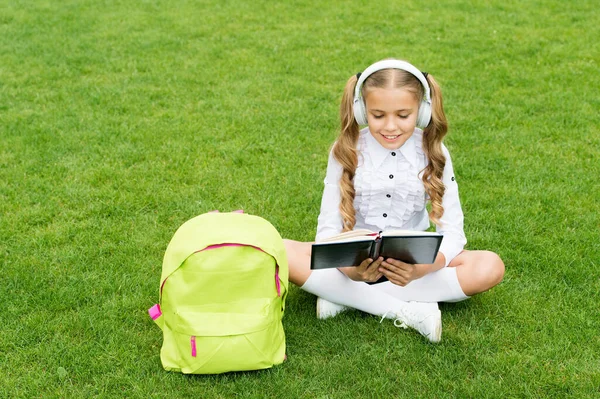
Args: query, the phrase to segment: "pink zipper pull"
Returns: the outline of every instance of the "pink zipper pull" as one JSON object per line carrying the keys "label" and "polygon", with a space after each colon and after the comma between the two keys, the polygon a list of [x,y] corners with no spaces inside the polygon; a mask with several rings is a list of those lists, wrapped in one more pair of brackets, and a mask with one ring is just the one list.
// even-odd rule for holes
{"label": "pink zipper pull", "polygon": [[197,356],[196,347],[196,336],[191,336],[190,342],[191,344],[191,353],[192,357],[196,357]]}
{"label": "pink zipper pull", "polygon": [[278,273],[279,271],[279,267],[278,265],[276,266],[275,277],[276,287],[278,296],[281,297],[281,290],[279,277]]}

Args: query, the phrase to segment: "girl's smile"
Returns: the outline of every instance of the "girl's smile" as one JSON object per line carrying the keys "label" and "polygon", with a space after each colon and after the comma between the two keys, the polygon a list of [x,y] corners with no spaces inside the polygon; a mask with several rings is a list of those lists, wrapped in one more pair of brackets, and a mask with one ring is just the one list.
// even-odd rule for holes
{"label": "girl's smile", "polygon": [[400,135],[388,135],[380,134],[386,142],[393,143],[397,140]]}

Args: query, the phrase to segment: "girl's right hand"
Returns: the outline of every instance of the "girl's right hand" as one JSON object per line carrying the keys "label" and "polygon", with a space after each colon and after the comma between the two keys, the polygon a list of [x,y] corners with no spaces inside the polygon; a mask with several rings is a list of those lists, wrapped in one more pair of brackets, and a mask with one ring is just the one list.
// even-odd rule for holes
{"label": "girl's right hand", "polygon": [[338,269],[345,274],[351,279],[355,281],[372,282],[378,281],[383,275],[379,270],[380,266],[383,261],[383,257],[380,257],[374,261],[370,258],[366,259],[358,266],[346,267],[342,267]]}

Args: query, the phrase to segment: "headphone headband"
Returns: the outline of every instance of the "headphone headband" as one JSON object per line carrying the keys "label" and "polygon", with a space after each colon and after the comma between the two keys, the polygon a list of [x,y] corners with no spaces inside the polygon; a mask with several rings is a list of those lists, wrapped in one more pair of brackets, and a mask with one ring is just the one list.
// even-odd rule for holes
{"label": "headphone headband", "polygon": [[419,106],[416,123],[416,126],[422,129],[428,126],[431,120],[432,105],[430,90],[425,74],[408,62],[400,60],[384,60],[375,63],[366,68],[364,72],[357,74],[357,81],[354,92],[353,107],[354,116],[356,121],[359,125],[364,125],[368,124],[368,120],[365,103],[362,94],[362,87],[367,78],[375,72],[386,69],[396,69],[403,70],[410,73],[419,80],[424,90],[424,96]]}
{"label": "headphone headband", "polygon": [[406,71],[415,76],[421,83],[424,89],[424,101],[431,104],[430,88],[424,75],[421,71],[411,64],[405,61],[399,60],[382,60],[371,65],[364,70],[359,76],[355,89],[354,96],[355,100],[362,97],[361,89],[366,79],[375,72],[386,69],[398,69]]}

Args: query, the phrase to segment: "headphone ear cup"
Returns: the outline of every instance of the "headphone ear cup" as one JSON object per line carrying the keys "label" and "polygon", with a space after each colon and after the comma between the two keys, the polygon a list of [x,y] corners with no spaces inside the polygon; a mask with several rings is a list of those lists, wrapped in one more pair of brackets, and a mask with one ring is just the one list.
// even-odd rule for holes
{"label": "headphone ear cup", "polygon": [[418,113],[416,126],[421,129],[422,129],[426,128],[429,124],[431,120],[431,104],[430,104],[426,101],[422,101],[420,105]]}
{"label": "headphone ear cup", "polygon": [[367,118],[364,101],[360,98],[355,98],[353,103],[353,107],[354,117],[356,121],[359,125],[367,125],[368,123]]}

